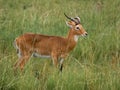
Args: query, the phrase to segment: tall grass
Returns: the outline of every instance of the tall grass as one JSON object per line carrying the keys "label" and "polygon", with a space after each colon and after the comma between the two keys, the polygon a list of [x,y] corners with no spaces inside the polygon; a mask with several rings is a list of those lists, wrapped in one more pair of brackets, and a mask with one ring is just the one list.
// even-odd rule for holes
{"label": "tall grass", "polygon": [[[119,0],[112,1],[114,0],[66,0],[62,1],[54,0],[50,1],[46,0],[0,0],[0,89],[3,90],[61,90],[120,90],[120,44],[120,16],[119,12],[120,4]],[[17,55],[13,46],[13,42],[16,37],[26,32],[40,33],[50,35],[66,36],[69,29],[65,24],[66,19],[63,13],[64,12],[71,16],[75,17],[77,15],[81,17],[81,21],[83,26],[89,34],[87,38],[80,38],[76,47],[69,55],[65,62],[64,69],[62,73],[58,73],[58,70],[54,68],[50,59],[32,58],[30,60],[27,64],[25,68],[24,73],[20,73],[19,69],[16,75],[13,70],[13,66],[17,59]]]}

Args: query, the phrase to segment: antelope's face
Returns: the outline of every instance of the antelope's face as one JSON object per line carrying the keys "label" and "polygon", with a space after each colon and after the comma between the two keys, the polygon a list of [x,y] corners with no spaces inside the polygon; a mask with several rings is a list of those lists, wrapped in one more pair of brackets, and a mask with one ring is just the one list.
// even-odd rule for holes
{"label": "antelope's face", "polygon": [[67,23],[70,27],[72,31],[73,29],[73,33],[74,35],[83,36],[87,36],[87,32],[85,31],[83,27],[80,23],[78,24],[74,23],[76,22],[70,21]]}
{"label": "antelope's face", "polygon": [[84,29],[80,22],[80,18],[79,17],[73,18],[68,17],[65,13],[65,15],[69,20],[70,18],[70,21],[65,23],[71,28],[71,29],[74,35],[81,36],[87,36],[87,33]]}

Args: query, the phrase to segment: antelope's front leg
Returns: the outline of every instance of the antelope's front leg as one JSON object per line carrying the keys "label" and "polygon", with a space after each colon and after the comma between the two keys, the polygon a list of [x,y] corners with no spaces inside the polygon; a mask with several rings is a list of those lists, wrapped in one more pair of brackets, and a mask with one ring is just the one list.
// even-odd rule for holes
{"label": "antelope's front leg", "polygon": [[52,60],[55,67],[58,68],[58,59],[57,55],[53,54],[52,55]]}
{"label": "antelope's front leg", "polygon": [[63,69],[63,63],[65,59],[68,55],[68,53],[64,53],[61,55],[60,64],[60,69],[61,73]]}
{"label": "antelope's front leg", "polygon": [[60,61],[60,71],[62,72],[64,59],[62,58]]}

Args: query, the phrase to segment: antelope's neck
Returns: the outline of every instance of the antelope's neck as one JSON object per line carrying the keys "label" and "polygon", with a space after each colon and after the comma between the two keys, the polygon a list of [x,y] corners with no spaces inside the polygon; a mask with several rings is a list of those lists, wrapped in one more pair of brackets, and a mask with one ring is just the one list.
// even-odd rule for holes
{"label": "antelope's neck", "polygon": [[77,43],[79,36],[74,34],[73,30],[71,30],[73,29],[69,30],[67,38],[69,41],[76,42]]}
{"label": "antelope's neck", "polygon": [[75,46],[78,40],[79,36],[75,35],[74,34],[73,30],[69,30],[68,37],[67,35],[68,45],[69,51],[73,49],[74,49]]}

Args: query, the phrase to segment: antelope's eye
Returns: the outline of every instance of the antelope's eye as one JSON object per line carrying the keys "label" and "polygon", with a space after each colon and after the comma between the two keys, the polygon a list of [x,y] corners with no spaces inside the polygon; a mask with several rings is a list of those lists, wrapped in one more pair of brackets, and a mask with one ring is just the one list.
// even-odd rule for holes
{"label": "antelope's eye", "polygon": [[80,30],[79,26],[76,26],[75,30],[76,28],[76,30]]}

